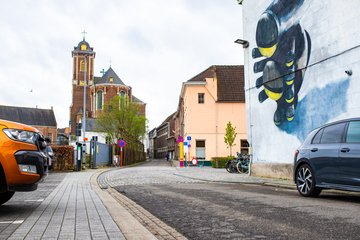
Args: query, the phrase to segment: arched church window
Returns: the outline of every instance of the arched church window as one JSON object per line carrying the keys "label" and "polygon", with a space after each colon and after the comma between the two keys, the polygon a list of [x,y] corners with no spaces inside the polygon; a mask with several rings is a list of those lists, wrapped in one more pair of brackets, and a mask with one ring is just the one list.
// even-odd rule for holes
{"label": "arched church window", "polygon": [[97,94],[97,108],[98,110],[102,110],[102,91],[99,91]]}
{"label": "arched church window", "polygon": [[122,108],[124,106],[125,96],[124,92],[121,92],[120,95],[120,107]]}
{"label": "arched church window", "polygon": [[87,48],[86,44],[82,44],[81,46],[81,50],[86,50]]}
{"label": "arched church window", "polygon": [[85,71],[85,63],[86,62],[82,61],[81,61],[80,65],[81,63],[80,69],[81,71]]}
{"label": "arched church window", "polygon": [[92,112],[94,108],[93,104],[94,106],[93,97],[93,93],[91,93],[91,98],[90,96],[91,104],[91,110]]}

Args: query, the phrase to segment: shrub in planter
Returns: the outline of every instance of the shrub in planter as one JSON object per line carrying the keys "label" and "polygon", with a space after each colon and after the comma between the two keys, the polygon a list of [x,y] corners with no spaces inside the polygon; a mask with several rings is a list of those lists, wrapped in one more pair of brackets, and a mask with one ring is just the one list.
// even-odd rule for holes
{"label": "shrub in planter", "polygon": [[228,161],[229,160],[233,160],[233,157],[212,157],[211,160],[212,167],[217,168],[225,168],[225,166]]}

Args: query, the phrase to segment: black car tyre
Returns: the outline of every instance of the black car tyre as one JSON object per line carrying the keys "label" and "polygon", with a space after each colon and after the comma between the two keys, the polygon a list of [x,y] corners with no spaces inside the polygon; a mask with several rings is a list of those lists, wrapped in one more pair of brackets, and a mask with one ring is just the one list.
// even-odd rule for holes
{"label": "black car tyre", "polygon": [[15,192],[7,191],[9,192],[0,193],[0,205],[4,204],[5,203],[11,199]]}
{"label": "black car tyre", "polygon": [[319,195],[323,189],[315,187],[315,181],[313,171],[309,165],[305,164],[304,164],[297,170],[296,175],[296,183],[298,191],[302,196],[307,197],[315,197]]}

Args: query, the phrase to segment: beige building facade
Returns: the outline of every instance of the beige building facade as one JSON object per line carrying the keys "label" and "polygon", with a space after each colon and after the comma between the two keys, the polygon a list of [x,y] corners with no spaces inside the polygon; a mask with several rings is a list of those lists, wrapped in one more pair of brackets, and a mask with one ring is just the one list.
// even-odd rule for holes
{"label": "beige building facade", "polygon": [[233,127],[236,127],[236,134],[235,145],[232,149],[231,156],[236,156],[236,152],[247,152],[248,150],[246,126],[244,82],[244,77],[243,66],[212,66],[188,81],[183,83],[180,95],[178,110],[175,116],[175,131],[177,140],[181,135],[186,143],[190,144],[190,148],[185,145],[185,159],[188,160],[190,151],[190,158],[195,157],[205,165],[211,165],[210,161],[212,157],[225,157],[230,155],[230,150],[224,142],[224,138],[227,125],[230,121]]}

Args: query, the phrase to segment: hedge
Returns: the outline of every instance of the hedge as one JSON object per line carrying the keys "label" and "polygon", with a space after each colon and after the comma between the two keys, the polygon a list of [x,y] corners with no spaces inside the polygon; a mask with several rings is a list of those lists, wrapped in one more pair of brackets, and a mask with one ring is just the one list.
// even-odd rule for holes
{"label": "hedge", "polygon": [[59,146],[51,146],[55,155],[55,159],[56,161],[54,170],[73,170],[74,168],[74,146],[66,146],[63,145]]}
{"label": "hedge", "polygon": [[217,168],[225,168],[226,163],[230,160],[233,160],[233,157],[212,157],[211,159],[211,163],[212,167]]}

